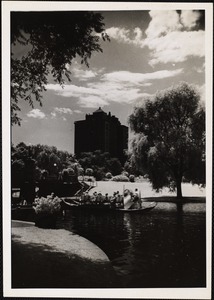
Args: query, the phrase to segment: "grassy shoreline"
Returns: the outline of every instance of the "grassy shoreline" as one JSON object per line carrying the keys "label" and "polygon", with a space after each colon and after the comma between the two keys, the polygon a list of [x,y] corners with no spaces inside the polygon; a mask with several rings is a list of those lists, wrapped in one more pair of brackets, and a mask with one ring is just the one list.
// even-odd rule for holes
{"label": "grassy shoreline", "polygon": [[62,229],[42,229],[35,227],[33,223],[12,221],[12,288],[70,288],[113,287],[118,285],[116,275],[108,258],[102,250],[90,241],[78,235]]}
{"label": "grassy shoreline", "polygon": [[[167,197],[172,198],[176,197],[176,192],[172,192],[167,188],[163,188],[160,192],[156,192],[156,191],[152,189],[152,186],[148,180],[144,180],[140,182],[125,182],[103,181],[97,181],[96,183],[97,185],[90,190],[90,194],[93,194],[93,192],[100,192],[103,194],[107,193],[112,196],[114,192],[118,191],[122,194],[125,189],[129,189],[133,191],[137,187],[141,194],[141,198],[148,198],[152,197],[159,198],[164,197],[169,198]],[[206,196],[206,189],[202,188],[197,185],[187,184],[189,183],[183,183],[182,186],[183,198],[190,197],[194,197],[198,198],[202,197],[205,198]]]}

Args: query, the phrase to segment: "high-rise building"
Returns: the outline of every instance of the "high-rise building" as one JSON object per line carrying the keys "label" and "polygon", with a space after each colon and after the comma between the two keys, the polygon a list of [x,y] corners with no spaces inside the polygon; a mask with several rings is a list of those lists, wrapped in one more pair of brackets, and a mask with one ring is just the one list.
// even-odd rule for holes
{"label": "high-rise building", "polygon": [[103,152],[110,152],[111,157],[115,157],[119,159],[123,163],[125,158],[124,154],[124,150],[128,150],[128,127],[121,124],[117,117],[113,116],[110,112],[108,114],[100,108],[90,114],[86,114],[85,120],[75,121],[75,153],[78,158],[81,152],[93,152],[96,150],[100,150]]}

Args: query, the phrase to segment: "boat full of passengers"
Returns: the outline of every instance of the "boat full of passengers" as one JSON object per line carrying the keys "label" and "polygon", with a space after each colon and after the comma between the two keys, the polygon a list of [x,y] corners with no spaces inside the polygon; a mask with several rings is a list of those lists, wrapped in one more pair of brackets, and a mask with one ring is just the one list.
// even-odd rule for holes
{"label": "boat full of passengers", "polygon": [[61,205],[64,210],[69,209],[88,209],[93,210],[116,211],[128,211],[132,212],[141,211],[146,211],[151,209],[156,206],[156,202],[146,202],[141,199],[139,190],[137,189],[133,192],[127,189],[121,194],[118,192],[120,191],[114,192],[112,196],[110,196],[106,193],[104,196],[101,192],[94,192],[93,194],[89,194],[87,191],[83,193],[79,196],[75,196],[67,198],[66,197],[62,198],[62,202]]}

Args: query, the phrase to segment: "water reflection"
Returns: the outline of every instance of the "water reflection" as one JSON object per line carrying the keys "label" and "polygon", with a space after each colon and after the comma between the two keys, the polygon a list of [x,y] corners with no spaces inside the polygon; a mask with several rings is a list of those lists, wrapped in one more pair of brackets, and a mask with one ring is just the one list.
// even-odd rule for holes
{"label": "water reflection", "polygon": [[200,209],[193,207],[199,204],[191,204],[192,209],[183,207],[177,210],[176,204],[168,203],[159,203],[156,209],[147,214],[111,213],[103,213],[84,211],[67,211],[66,220],[59,222],[58,226],[65,228],[83,236],[95,243],[107,254],[121,280],[121,287],[200,287],[205,286],[206,239],[205,224],[205,204]]}

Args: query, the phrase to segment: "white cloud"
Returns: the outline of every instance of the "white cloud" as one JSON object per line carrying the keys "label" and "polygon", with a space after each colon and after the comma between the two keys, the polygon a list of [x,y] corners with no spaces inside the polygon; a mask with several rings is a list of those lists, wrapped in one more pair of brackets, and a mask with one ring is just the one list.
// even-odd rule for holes
{"label": "white cloud", "polygon": [[90,89],[86,88],[88,87],[78,86],[71,84],[64,85],[63,89],[59,84],[47,84],[46,88],[49,90],[52,90],[56,92],[56,94],[60,95],[64,97],[78,97],[84,94],[92,93],[94,91],[90,91]]}
{"label": "white cloud", "polygon": [[112,102],[130,103],[136,99],[140,97],[140,89],[133,88],[133,87],[123,83],[118,82],[118,83],[114,82],[102,81],[100,82],[96,82],[88,84],[87,87],[79,87],[72,85],[66,85],[63,89],[58,85],[51,84],[47,85],[47,89],[52,90],[64,97],[68,97],[77,98],[78,102],[81,107],[89,107],[104,106]]}
{"label": "white cloud", "polygon": [[153,57],[150,62],[151,65],[154,65],[158,63],[181,62],[185,61],[189,57],[193,56],[200,57],[204,57],[205,53],[205,35],[204,31],[194,31],[190,32],[186,31],[182,32],[176,31],[178,32],[171,32],[164,36],[159,37],[154,39],[147,39],[145,43],[146,43],[150,50],[152,50],[151,56]]}
{"label": "white cloud", "polygon": [[75,110],[72,112],[79,114],[81,114],[83,112],[79,110]]}
{"label": "white cloud", "polygon": [[51,112],[51,117],[54,118],[55,118],[57,114],[55,113],[57,112]]}
{"label": "white cloud", "polygon": [[200,15],[201,15],[199,11],[185,10],[184,9],[181,13],[180,19],[182,24],[187,28],[189,29],[194,28],[197,24],[198,19],[199,21]]}
{"label": "white cloud", "polygon": [[80,81],[87,81],[91,79],[93,79],[98,76],[98,75],[104,71],[104,68],[100,68],[100,69],[95,68],[85,69],[84,65],[83,65],[79,63],[74,58],[74,60],[71,65],[67,64],[66,65],[66,69],[71,72],[73,78],[77,78]]}
{"label": "white cloud", "polygon": [[[102,80],[106,81],[117,82],[126,82],[133,85],[149,86],[148,85],[145,81],[152,80],[162,79],[166,78],[173,77],[182,73],[184,69],[180,68],[182,69],[170,70],[162,70],[150,73],[134,73],[127,71],[119,71],[105,74],[102,79]],[[148,84],[151,85],[151,83]]]}
{"label": "white cloud", "polygon": [[119,27],[112,27],[107,29],[106,28],[106,33],[108,34],[110,38],[126,44],[133,44],[138,46],[143,47],[143,34],[142,30],[138,27],[131,31],[131,30]]}
{"label": "white cloud", "polygon": [[107,29],[106,28],[106,33],[108,34],[110,38],[113,38],[119,41],[119,42],[130,43],[131,41],[129,37],[130,33],[130,30],[123,28],[116,27],[112,27]]}
{"label": "white cloud", "polygon": [[54,110],[54,112],[61,114],[73,114],[73,112],[70,108],[60,107],[55,107]]}
{"label": "white cloud", "polygon": [[[92,107],[103,106],[107,105],[112,102],[131,103],[141,98],[145,94],[147,95],[145,88],[152,85],[151,80],[159,80],[176,76],[182,74],[183,69],[177,69],[175,70],[161,70],[156,72],[150,73],[134,73],[127,71],[119,71],[115,72],[107,73],[100,77],[100,81],[93,82],[87,83],[85,87],[81,86],[69,85],[65,85],[63,90],[60,85],[50,84],[47,85],[47,89],[55,91],[58,94],[64,97],[68,97],[77,98],[78,102],[81,107]],[[56,109],[56,107],[53,113],[65,112],[69,113],[69,111],[64,108]]]}
{"label": "white cloud", "polygon": [[97,74],[95,71],[89,70],[82,70],[79,68],[76,67],[72,69],[72,72],[74,77],[79,79],[81,81],[87,81],[89,79],[94,78],[98,75]]}
{"label": "white cloud", "polygon": [[205,84],[201,85],[202,86],[197,85],[196,87],[199,93],[200,97],[200,100],[204,105],[206,101],[206,96],[205,98],[206,94],[206,89]]}
{"label": "white cloud", "polygon": [[138,26],[133,31],[124,28],[112,27],[107,29],[107,32],[111,38],[113,38],[120,42],[137,46],[141,48],[147,47],[152,51],[150,55],[150,65],[154,65],[160,63],[166,63],[185,62],[190,56],[199,57],[204,57],[205,53],[204,43],[205,45],[205,32],[201,30],[198,31],[194,30],[200,17],[200,12],[191,10],[187,10],[183,11],[179,14],[176,10],[168,10],[156,11],[154,10],[149,12],[151,20],[145,32],[145,38],[143,31]]}
{"label": "white cloud", "polygon": [[197,21],[200,16],[200,13],[192,11],[182,11],[180,15],[175,11],[151,11],[150,15],[152,19],[146,31],[147,37],[144,42],[148,47],[152,51],[150,64],[153,65],[160,63],[178,62],[182,62],[186,60],[191,56],[200,57],[204,57],[205,53],[205,47],[204,49],[205,39],[205,32],[201,30],[199,31],[188,31],[195,27]]}
{"label": "white cloud", "polygon": [[102,99],[102,97],[99,97],[95,95],[87,95],[89,96],[80,97],[79,102],[79,103],[82,107],[89,108],[96,108],[100,106],[105,106],[109,104],[107,101]]}
{"label": "white cloud", "polygon": [[[54,107],[53,111],[51,113],[51,117],[52,119],[57,117],[57,115],[62,115],[67,114],[72,115],[73,113],[73,112],[70,108],[62,107]],[[63,116],[62,119],[65,120],[67,119]]]}
{"label": "white cloud", "polygon": [[202,63],[204,64],[200,67],[194,67],[194,70],[198,73],[204,73],[205,69],[205,63]]}
{"label": "white cloud", "polygon": [[32,109],[28,114],[27,112],[27,116],[30,117],[40,119],[44,119],[46,117],[45,113],[44,113],[39,109]]}
{"label": "white cloud", "polygon": [[133,87],[133,85],[129,85],[125,83],[121,82],[103,81],[104,82],[95,83],[91,83],[90,86],[96,88],[100,97],[109,103],[114,102],[129,103],[131,103],[140,97],[141,97],[141,90],[138,88]]}
{"label": "white cloud", "polygon": [[151,18],[152,18],[146,31],[145,32],[147,36],[151,39],[153,39],[159,37],[168,33],[169,32],[180,30],[182,27],[179,20],[179,14],[175,11],[173,10],[169,11],[165,10],[167,11],[150,11],[149,13]]}

